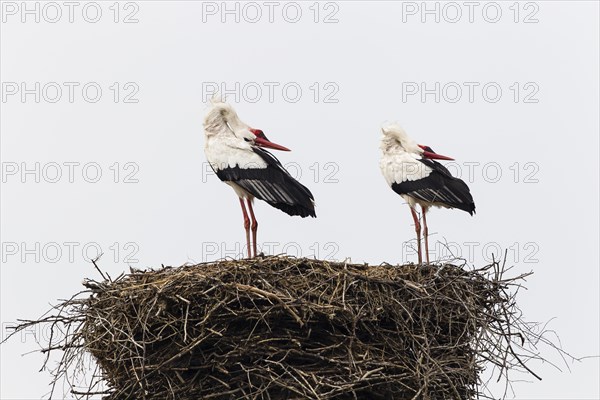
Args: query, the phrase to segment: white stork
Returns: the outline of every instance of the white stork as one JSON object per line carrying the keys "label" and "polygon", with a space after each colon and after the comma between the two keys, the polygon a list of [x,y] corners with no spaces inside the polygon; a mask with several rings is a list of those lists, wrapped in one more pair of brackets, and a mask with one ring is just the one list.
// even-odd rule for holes
{"label": "white stork", "polygon": [[[253,211],[253,201],[255,197],[290,215],[308,216],[315,217],[314,198],[310,190],[294,179],[275,157],[263,148],[285,151],[291,151],[287,148],[269,141],[261,130],[252,128],[240,120],[235,110],[221,99],[213,98],[204,119],[205,145],[205,154],[213,170],[221,180],[231,186],[239,198],[244,220],[248,253],[248,258],[252,257],[250,242],[250,228],[252,232],[252,248],[255,258],[257,254],[257,232],[258,224]],[[249,219],[244,200],[247,204],[250,215]]]}
{"label": "white stork", "polygon": [[452,160],[452,158],[435,153],[430,147],[421,145],[412,140],[400,126],[394,123],[382,127],[383,135],[380,147],[383,153],[380,162],[381,171],[389,186],[408,203],[414,221],[417,238],[418,262],[422,265],[421,240],[421,227],[417,213],[415,209],[418,204],[421,208],[424,228],[423,233],[425,244],[426,259],[429,264],[428,237],[428,229],[426,219],[426,214],[429,207],[434,206],[448,208],[456,208],[467,212],[472,215],[475,211],[475,205],[468,187],[462,180],[452,176],[448,169],[433,159]]}

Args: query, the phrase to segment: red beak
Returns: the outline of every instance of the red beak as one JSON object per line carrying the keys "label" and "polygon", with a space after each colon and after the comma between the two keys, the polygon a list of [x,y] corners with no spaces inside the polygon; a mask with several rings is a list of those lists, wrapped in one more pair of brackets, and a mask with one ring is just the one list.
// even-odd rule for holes
{"label": "red beak", "polygon": [[281,145],[274,143],[267,139],[262,130],[256,129],[250,129],[250,131],[256,135],[255,144],[260,147],[268,148],[283,151],[291,151],[291,150]]}
{"label": "red beak", "polygon": [[454,160],[453,158],[435,153],[429,146],[420,145],[420,143],[418,146],[425,151],[421,154],[425,157],[429,159],[452,160]]}
{"label": "red beak", "polygon": [[283,151],[291,151],[291,150],[281,145],[272,142],[267,139],[263,139],[258,137],[255,140],[255,144],[261,147],[262,147]]}

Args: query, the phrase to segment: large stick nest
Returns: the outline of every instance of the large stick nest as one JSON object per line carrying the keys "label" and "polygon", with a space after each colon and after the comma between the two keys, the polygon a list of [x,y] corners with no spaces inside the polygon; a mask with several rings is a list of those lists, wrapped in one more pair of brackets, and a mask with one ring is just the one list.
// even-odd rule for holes
{"label": "large stick nest", "polygon": [[63,356],[54,377],[66,376],[83,353],[92,354],[100,370],[86,391],[73,391],[84,397],[90,396],[102,381],[105,386],[105,399],[419,399],[471,399],[482,395],[480,373],[487,363],[497,366],[501,372],[515,365],[527,369],[513,350],[514,343],[525,339],[517,330],[520,319],[511,289],[525,276],[504,280],[498,262],[480,270],[469,270],[451,264],[437,265],[371,266],[284,257],[265,257],[252,260],[232,260],[147,271],[133,271],[114,280],[85,281],[90,295],[69,300],[61,305],[59,315],[28,323],[48,322],[65,325],[65,335],[56,343],[51,343],[47,350],[61,349]]}

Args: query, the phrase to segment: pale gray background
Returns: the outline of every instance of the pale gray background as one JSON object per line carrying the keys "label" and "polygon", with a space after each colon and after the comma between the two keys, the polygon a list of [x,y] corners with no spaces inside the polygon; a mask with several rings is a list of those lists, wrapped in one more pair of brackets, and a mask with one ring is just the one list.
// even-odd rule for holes
{"label": "pale gray background", "polygon": [[[499,3],[503,14],[497,24],[484,21],[481,2],[469,23],[468,9],[459,2],[463,15],[458,23],[404,15],[401,2],[338,2],[326,9],[321,4],[318,24],[314,22],[313,2],[299,3],[303,13],[298,23],[284,21],[281,2],[270,24],[266,6],[259,2],[264,17],[257,23],[248,22],[250,8],[237,24],[232,15],[222,24],[219,14],[203,19],[202,2],[138,2],[137,24],[113,23],[112,2],[100,3],[103,13],[99,23],[87,23],[81,16],[82,1],[70,24],[65,6],[61,22],[51,23],[6,14],[1,30],[1,79],[3,83],[97,82],[104,91],[98,103],[86,103],[78,89],[72,104],[65,97],[55,104],[11,95],[1,105],[1,156],[4,170],[15,164],[97,162],[104,173],[99,183],[86,183],[78,167],[72,184],[65,175],[57,184],[18,175],[4,177],[1,199],[2,236],[1,299],[2,338],[7,326],[20,318],[37,318],[53,303],[80,290],[82,278],[98,276],[80,254],[84,243],[98,243],[105,253],[99,265],[113,276],[133,267],[176,265],[233,255],[244,239],[240,211],[233,191],[212,175],[203,177],[203,82],[249,83],[296,82],[304,91],[298,103],[287,102],[278,89],[270,103],[265,89],[258,102],[232,99],[243,121],[266,132],[270,139],[291,148],[293,153],[277,154],[283,163],[295,162],[301,168],[301,181],[311,188],[316,198],[318,219],[291,218],[259,201],[256,206],[260,243],[273,242],[271,253],[280,253],[285,246],[296,254],[373,263],[415,261],[408,244],[414,234],[407,205],[387,187],[378,170],[380,123],[397,119],[415,139],[457,159],[465,178],[464,162],[480,162],[470,185],[478,209],[475,218],[459,211],[433,210],[430,215],[431,242],[451,242],[473,266],[484,266],[493,246],[510,249],[507,264],[516,266],[510,274],[535,271],[518,298],[527,320],[544,322],[560,336],[563,348],[578,357],[599,355],[598,164],[598,2],[539,2],[519,5],[519,22],[514,22],[513,2]],[[545,380],[514,384],[517,399],[598,399],[598,357],[570,364],[570,373],[554,351],[541,347],[542,354],[562,367],[563,373],[546,364],[530,364]],[[0,399],[38,399],[48,390],[49,373],[39,371],[42,355],[22,355],[37,348],[32,332],[2,346]],[[465,98],[455,104],[416,96],[402,102],[402,83],[496,82],[504,91],[497,103],[486,102],[478,88],[472,103]],[[110,87],[114,82],[138,84],[137,104],[113,103]],[[515,82],[537,84],[536,103],[523,103],[524,88],[516,104],[509,88]],[[333,104],[324,102],[325,89],[315,104],[310,85],[332,82],[339,88]],[[59,242],[64,254],[54,263],[54,253],[28,255],[22,261],[23,242],[28,249]],[[494,162],[502,168],[499,182],[481,172],[484,164]],[[137,183],[123,183],[127,161],[138,165]],[[121,163],[120,183],[113,183],[112,163]],[[523,18],[537,8],[536,23],[523,23]],[[73,260],[63,242],[77,242]],[[133,242],[139,248],[133,260],[125,260]],[[323,18],[335,9],[336,23],[323,23]],[[316,182],[311,166],[318,162],[322,171]],[[511,166],[518,162],[521,173],[516,180]],[[109,247],[116,241],[121,250],[117,257]],[[336,182],[326,182],[325,173],[333,171]],[[16,242],[17,254],[6,250]],[[121,10],[120,20],[133,9]]]}

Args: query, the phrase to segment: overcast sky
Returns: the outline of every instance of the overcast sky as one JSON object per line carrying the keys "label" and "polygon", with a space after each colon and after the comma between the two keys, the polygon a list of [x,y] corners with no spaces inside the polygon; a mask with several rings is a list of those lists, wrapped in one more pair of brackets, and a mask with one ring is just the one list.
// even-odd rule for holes
{"label": "overcast sky", "polygon": [[[242,255],[245,242],[241,213],[234,192],[212,173],[204,157],[202,119],[206,99],[217,89],[225,93],[245,122],[264,131],[270,139],[293,150],[276,156],[316,197],[318,219],[292,218],[260,201],[255,208],[259,223],[259,251],[369,263],[416,261],[410,209],[386,184],[378,168],[381,123],[397,120],[415,140],[457,160],[446,165],[469,184],[478,210],[474,217],[457,210],[434,210],[428,215],[433,259],[465,258],[469,266],[482,266],[507,249],[511,274],[535,271],[518,298],[526,320],[544,322],[559,335],[563,348],[578,357],[599,355],[598,158],[599,61],[598,2],[485,2],[463,3],[413,2],[246,3],[137,1],[115,5],[111,2],[29,3],[2,1],[1,50],[1,232],[2,258],[0,291],[2,332],[19,318],[37,318],[54,303],[79,291],[84,277],[99,278],[87,259],[103,251],[100,266],[114,276],[132,267],[179,265]],[[516,399],[599,399],[599,358],[566,365],[549,348],[541,348],[542,354],[560,365],[562,372],[547,364],[530,364],[544,381],[514,383]],[[32,332],[1,346],[1,399],[38,399],[49,390],[50,374],[39,371],[42,355],[22,355],[37,348]]]}

